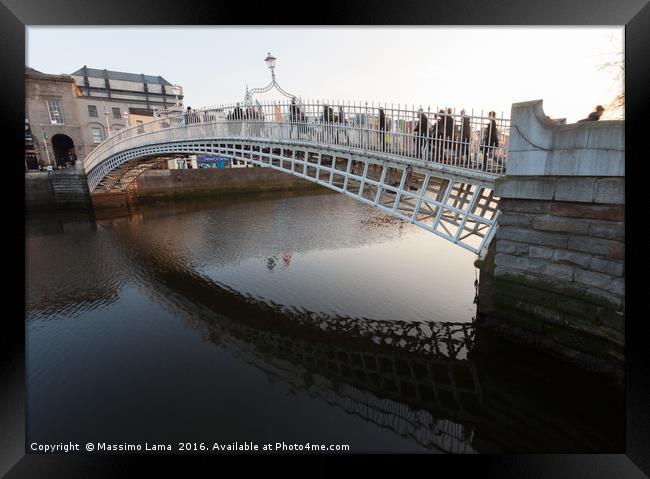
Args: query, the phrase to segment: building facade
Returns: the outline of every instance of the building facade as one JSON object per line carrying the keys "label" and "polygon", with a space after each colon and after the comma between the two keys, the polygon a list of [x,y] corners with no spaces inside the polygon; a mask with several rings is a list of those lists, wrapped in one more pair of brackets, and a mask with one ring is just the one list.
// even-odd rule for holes
{"label": "building facade", "polygon": [[154,116],[154,110],[170,108],[176,104],[181,108],[183,96],[181,87],[172,84],[160,76],[147,75],[89,68],[84,66],[71,74],[80,93],[77,99],[79,114],[86,154],[90,153],[94,147],[109,136],[122,129],[151,121]]}
{"label": "building facade", "polygon": [[25,164],[28,169],[51,166],[55,168],[69,166],[81,161],[85,158],[84,143],[76,99],[78,94],[76,85],[72,77],[68,75],[56,75],[46,74],[30,68],[26,68],[25,75],[26,120]]}
{"label": "building facade", "polygon": [[182,87],[172,84],[160,76],[147,75],[95,69],[84,66],[70,75],[50,75],[27,67],[25,72],[26,84],[26,110],[25,167],[31,170],[49,166],[54,168],[75,165],[75,161],[81,162],[98,144],[121,129],[146,123],[154,119],[154,111],[175,107],[182,109]]}

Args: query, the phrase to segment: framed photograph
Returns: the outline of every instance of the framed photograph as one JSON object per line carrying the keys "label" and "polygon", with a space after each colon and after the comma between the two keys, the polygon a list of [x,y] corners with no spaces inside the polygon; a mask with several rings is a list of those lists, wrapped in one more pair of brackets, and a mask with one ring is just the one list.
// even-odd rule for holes
{"label": "framed photograph", "polygon": [[[13,247],[6,250],[23,282],[10,280],[3,349],[1,473],[9,477],[114,477],[141,460],[169,471],[171,457],[190,456],[203,462],[250,456],[350,456],[417,455],[425,467],[493,477],[646,477],[650,474],[649,389],[643,315],[629,313],[630,243],[630,175],[643,163],[642,130],[646,123],[650,6],[641,0],[582,2],[473,2],[357,5],[342,12],[330,7],[313,25],[306,9],[177,3],[85,2],[83,10],[73,3],[2,0],[3,112],[7,143],[24,151],[20,167],[13,152],[8,183],[24,201],[6,211]],[[641,159],[625,162],[628,148]]]}

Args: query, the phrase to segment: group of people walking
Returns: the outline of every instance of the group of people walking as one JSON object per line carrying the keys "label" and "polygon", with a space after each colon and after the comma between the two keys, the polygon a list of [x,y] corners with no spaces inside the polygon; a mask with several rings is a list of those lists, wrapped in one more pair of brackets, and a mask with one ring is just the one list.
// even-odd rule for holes
{"label": "group of people walking", "polygon": [[[368,131],[369,135],[375,137],[374,141],[366,141],[364,145],[384,152],[389,151],[403,155],[441,162],[463,161],[467,163],[470,159],[470,145],[478,145],[482,158],[482,168],[487,170],[488,158],[495,156],[495,152],[499,147],[499,132],[494,110],[488,113],[488,122],[482,127],[482,137],[472,140],[472,129],[471,118],[463,109],[458,125],[451,108],[440,110],[434,117],[434,121],[430,125],[428,116],[421,108],[417,113],[417,119],[408,126],[398,124],[397,120],[388,118],[383,108],[378,108],[377,125],[371,126],[367,116],[360,120],[355,117],[351,119],[353,127]],[[338,106],[336,112],[332,106],[324,105],[319,123],[333,126],[327,139],[331,142],[347,144],[349,139],[348,131],[345,127],[349,124],[343,106]],[[289,122],[302,124],[306,122],[304,114],[294,98],[290,107]],[[376,131],[375,135],[371,135],[372,130]]]}
{"label": "group of people walking", "polygon": [[[296,97],[292,97],[287,116],[283,116],[280,105],[273,105],[273,112],[266,112],[268,116],[288,130],[286,134],[289,138],[300,139],[307,135],[319,141],[348,145],[352,143],[367,148],[432,161],[457,164],[467,163],[473,159],[481,162],[483,170],[487,169],[489,158],[495,158],[500,145],[495,111],[489,112],[487,123],[478,124],[463,110],[457,119],[450,108],[441,110],[430,118],[420,107],[414,120],[410,121],[388,117],[384,108],[377,108],[375,116],[364,113],[346,114],[343,106],[323,105],[319,116],[305,114]],[[239,134],[245,123],[251,135],[260,134],[266,117],[259,105],[243,107],[238,104],[225,115],[225,120],[234,122],[228,133]],[[185,115],[185,124],[200,123],[203,119],[188,106]]]}
{"label": "group of people walking", "polygon": [[418,112],[418,119],[415,125],[414,132],[416,136],[417,156],[427,159],[432,159],[439,162],[449,162],[453,160],[457,160],[466,162],[470,160],[470,145],[477,145],[481,152],[483,170],[487,169],[487,162],[489,157],[494,157],[499,145],[499,132],[494,111],[490,111],[488,115],[488,122],[475,130],[479,137],[472,139],[472,130],[471,117],[462,109],[458,125],[450,107],[446,111],[441,109],[435,116],[433,124],[429,125],[428,117],[421,108]]}

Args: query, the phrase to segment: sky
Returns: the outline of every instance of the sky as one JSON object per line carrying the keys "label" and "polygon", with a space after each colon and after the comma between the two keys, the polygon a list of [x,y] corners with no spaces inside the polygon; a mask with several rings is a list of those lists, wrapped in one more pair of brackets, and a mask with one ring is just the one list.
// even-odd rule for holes
{"label": "sky", "polygon": [[[597,104],[607,105],[623,87],[623,79],[615,68],[598,68],[604,63],[622,58],[624,39],[623,27],[340,27],[105,27],[29,26],[26,30],[26,64],[47,74],[72,73],[84,65],[95,68],[162,76],[169,82],[183,86],[185,106],[199,107],[241,101],[247,84],[250,88],[267,86],[271,78],[263,59],[269,51],[277,58],[275,72],[280,87],[304,99],[373,101],[435,109],[451,107],[475,112],[493,110],[509,118],[512,103],[540,99],[544,100],[544,112],[553,118],[566,118],[568,123],[586,117]],[[605,117],[620,118],[623,111],[607,111]],[[260,98],[280,99],[278,92]]]}

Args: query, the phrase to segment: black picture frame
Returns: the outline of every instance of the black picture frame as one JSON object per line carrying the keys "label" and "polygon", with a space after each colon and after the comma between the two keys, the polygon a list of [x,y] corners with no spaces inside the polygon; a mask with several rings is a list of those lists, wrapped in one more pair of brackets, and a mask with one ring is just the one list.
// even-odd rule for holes
{"label": "black picture frame", "polygon": [[[650,97],[650,69],[646,62],[650,55],[650,5],[644,0],[532,0],[518,3],[510,1],[464,0],[437,2],[360,1],[352,3],[285,6],[277,3],[254,8],[246,2],[170,1],[87,0],[83,3],[60,0],[1,0],[0,15],[3,41],[0,50],[3,84],[0,93],[2,100],[2,127],[6,136],[4,164],[5,218],[13,222],[5,226],[4,236],[13,242],[5,250],[5,257],[16,259],[7,278],[3,331],[0,335],[0,402],[0,473],[8,472],[6,477],[112,477],[125,475],[137,460],[143,459],[148,467],[169,467],[171,457],[154,457],[25,454],[25,350],[24,301],[24,257],[17,253],[24,250],[24,205],[17,198],[24,194],[24,164],[19,160],[24,114],[25,27],[31,25],[304,25],[315,20],[323,25],[625,25],[626,97],[626,147],[633,161],[627,162],[626,187],[626,217],[634,218],[631,180],[650,155],[643,144]],[[454,456],[442,458],[417,457],[418,465],[439,472],[443,470],[479,474],[483,477],[640,478],[650,476],[650,370],[646,344],[647,321],[643,313],[632,314],[633,289],[628,286],[629,296],[626,302],[626,409],[627,422],[626,455],[495,455],[470,458]],[[627,258],[641,258],[642,236],[633,235],[628,223],[626,230],[626,278],[642,272],[640,264],[632,264]],[[200,462],[226,459],[202,456]],[[383,464],[385,460],[372,458],[375,464]]]}

